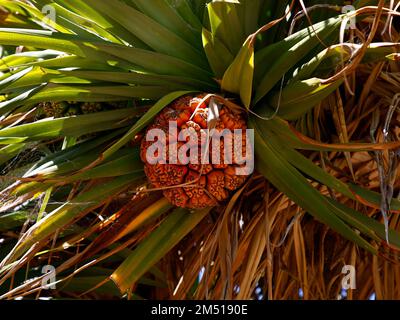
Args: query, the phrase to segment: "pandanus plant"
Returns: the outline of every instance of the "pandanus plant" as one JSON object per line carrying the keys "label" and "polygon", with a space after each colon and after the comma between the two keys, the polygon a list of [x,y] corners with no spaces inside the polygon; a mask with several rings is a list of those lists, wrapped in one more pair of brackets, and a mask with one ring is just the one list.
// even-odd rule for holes
{"label": "pandanus plant", "polygon": [[[354,11],[341,13],[346,1],[307,1],[307,9],[303,1],[240,0],[236,1],[181,0],[72,0],[1,1],[0,42],[9,53],[0,60],[0,100],[0,159],[3,170],[0,217],[0,229],[8,236],[0,248],[0,286],[3,298],[41,295],[43,275],[37,273],[43,264],[55,265],[57,274],[56,296],[114,297],[128,294],[128,298],[249,298],[254,296],[254,288],[265,278],[264,289],[269,298],[280,298],[272,293],[283,285],[272,276],[267,261],[272,261],[269,233],[276,225],[284,246],[295,247],[294,267],[305,257],[304,240],[298,216],[306,213],[338,234],[367,252],[392,260],[400,244],[400,238],[390,214],[400,210],[400,202],[393,197],[395,174],[389,179],[381,178],[380,191],[355,178],[350,155],[366,154],[381,161],[380,174],[383,178],[400,144],[387,135],[378,135],[381,116],[376,116],[371,136],[356,135],[358,125],[347,130],[343,104],[360,96],[359,70],[369,65],[377,77],[384,66],[395,71],[397,40],[388,40],[387,36],[398,37],[392,20],[398,15],[389,1],[354,1]],[[235,127],[254,129],[255,173],[241,178],[230,168],[209,168],[150,166],[143,154],[147,149],[144,138],[147,129],[164,127],[168,112],[177,112],[182,126],[206,129],[215,124],[208,115],[215,104],[219,105],[218,123],[231,127],[230,122],[236,114]],[[305,273],[291,292],[307,287]],[[329,121],[329,105],[342,106]],[[337,170],[334,157],[342,157],[346,165]],[[334,236],[333,247],[343,241]],[[192,117],[206,113],[199,121]],[[183,119],[186,109],[193,113]],[[191,106],[192,97],[199,103]],[[9,52],[18,45],[17,53]]]}

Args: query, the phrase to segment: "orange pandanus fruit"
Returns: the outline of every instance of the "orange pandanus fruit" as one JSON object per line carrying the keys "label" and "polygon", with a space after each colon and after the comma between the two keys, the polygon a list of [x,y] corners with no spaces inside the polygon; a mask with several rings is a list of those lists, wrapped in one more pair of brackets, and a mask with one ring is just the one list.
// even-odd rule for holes
{"label": "orange pandanus fruit", "polygon": [[[180,207],[195,209],[214,206],[228,199],[231,193],[242,186],[251,172],[243,171],[237,171],[244,168],[244,164],[253,154],[247,134],[247,126],[243,114],[239,111],[230,109],[225,105],[209,98],[204,100],[205,95],[182,97],[169,105],[159,114],[148,128],[141,144],[141,158],[145,165],[145,173],[153,187],[162,189],[165,197],[173,204]],[[214,111],[217,107],[217,115],[212,122],[209,116],[211,100],[212,100]],[[164,134],[164,139],[158,138],[162,135],[149,135],[155,129]],[[180,157],[182,153],[191,160],[183,162]],[[157,141],[165,148],[154,148]],[[224,136],[220,133],[232,133]],[[197,161],[192,161],[194,156]],[[217,143],[211,143],[215,139]],[[154,149],[150,151],[151,145]],[[197,152],[191,154],[192,150]]]}

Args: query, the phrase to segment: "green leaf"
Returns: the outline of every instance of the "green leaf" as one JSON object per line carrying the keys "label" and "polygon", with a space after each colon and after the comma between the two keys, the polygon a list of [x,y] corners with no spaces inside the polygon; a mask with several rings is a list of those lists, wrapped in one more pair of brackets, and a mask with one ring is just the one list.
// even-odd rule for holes
{"label": "green leaf", "polygon": [[[386,233],[384,224],[381,223],[372,218],[369,217],[332,199],[328,199],[329,202],[335,206],[338,210],[336,211],[339,216],[348,223],[352,225],[359,230],[373,239],[379,242],[386,241]],[[400,234],[397,230],[389,229],[388,236],[390,244],[400,248]]]}
{"label": "green leaf", "polygon": [[37,66],[45,68],[53,68],[57,69],[72,68],[79,70],[85,69],[83,70],[108,71],[118,71],[125,70],[115,66],[111,66],[105,61],[99,61],[89,60],[85,58],[72,55],[67,56],[59,56],[55,58],[51,59],[47,59],[42,61],[36,61],[26,64],[26,66]]}
{"label": "green leaf", "polygon": [[161,225],[139,244],[139,245],[132,253],[114,272],[110,277],[116,284],[122,293],[126,292],[154,265],[167,253],[189,233],[190,233],[197,224],[209,213],[209,209],[205,209],[190,213],[184,209],[175,209],[161,224]]}
{"label": "green leaf", "polygon": [[249,38],[244,44],[233,62],[229,67],[225,73],[223,77],[222,84],[222,89],[230,92],[240,94],[242,102],[247,109],[249,109],[251,101],[252,94],[252,90],[254,67],[254,47]]}
{"label": "green leaf", "polygon": [[[352,192],[359,197],[370,203],[375,205],[376,207],[380,207],[381,199],[381,195],[378,193],[361,187],[354,184],[350,184],[349,186]],[[400,200],[395,198],[393,198],[390,205],[391,210],[400,211]]]}
{"label": "green leaf", "polygon": [[[202,28],[202,24],[201,21],[192,9],[190,5],[190,2],[186,1],[166,0],[169,4],[175,8],[175,9],[186,22],[194,29],[200,32]],[[206,6],[204,5],[203,10],[204,10]]]}
{"label": "green leaf", "polygon": [[[109,178],[131,174],[136,174],[134,179],[138,180],[144,176],[143,169],[143,165],[140,159],[138,149],[126,148],[117,152],[103,163],[96,167],[83,171],[80,170],[94,161],[101,153],[102,149],[90,150],[82,151],[78,157],[76,152],[63,152],[56,157],[50,157],[52,160],[45,163],[38,162],[36,166],[23,174],[23,178],[29,178],[33,182],[24,182],[13,189],[12,194],[16,196],[20,196],[29,193],[37,193],[45,191],[52,186],[56,187],[60,185],[68,184],[77,181],[91,180]],[[71,155],[67,159],[66,155]]]}
{"label": "green leaf", "polygon": [[1,115],[5,115],[10,112],[17,107],[27,103],[25,102],[38,92],[43,88],[43,85],[41,85],[33,88],[26,88],[13,93],[13,95],[8,97],[8,100],[6,100],[2,102],[0,102],[0,113]]}
{"label": "green leaf", "polygon": [[191,10],[189,11],[184,7],[185,1],[174,1],[172,4],[164,0],[154,0],[150,1],[146,0],[132,0],[132,1],[140,11],[177,35],[179,35],[186,41],[200,50],[198,38],[200,34],[199,24],[196,24],[197,29],[182,18],[177,9],[176,5],[183,9],[186,15],[190,14]]}
{"label": "green leaf", "polygon": [[[114,21],[97,11],[84,1],[82,0],[52,0],[53,5],[55,5],[57,12],[57,17],[60,19],[71,19],[71,17],[65,13],[65,9],[77,14],[80,17],[86,17],[85,21],[80,25],[101,35],[103,34],[104,38],[114,42],[114,38],[118,38],[118,42],[124,43],[127,42],[136,47],[145,49],[149,49],[149,47],[139,39],[120,25],[117,21]],[[35,0],[38,6],[42,7],[49,4],[49,0]],[[59,8],[63,8],[64,10],[59,11]],[[102,33],[106,31],[106,34]]]}
{"label": "green leaf", "polygon": [[24,178],[30,177],[34,176],[39,179],[57,179],[59,176],[60,181],[66,183],[81,180],[86,180],[113,177],[135,173],[143,173],[143,165],[139,156],[139,151],[136,147],[135,149],[128,148],[119,151],[110,158],[104,163],[98,166],[74,175],[73,173],[88,165],[98,157],[101,151],[93,152],[88,153],[80,157],[66,161],[52,161],[52,165],[44,168],[33,171],[29,174],[25,174]]}
{"label": "green leaf", "polygon": [[32,212],[26,211],[17,211],[8,214],[0,215],[0,230],[4,231],[8,231],[21,226],[25,223],[27,219],[31,218]]}
{"label": "green leaf", "polygon": [[239,17],[240,5],[238,2],[234,3],[226,1],[214,1],[207,4],[208,13],[210,22],[212,35],[220,40],[230,51],[234,55],[236,55],[242,46],[246,38],[244,31],[244,27]]}
{"label": "green leaf", "polygon": [[207,29],[203,28],[202,35],[203,47],[215,76],[217,79],[221,79],[229,66],[233,61],[234,57],[226,47],[215,37],[210,33]]}
{"label": "green leaf", "polygon": [[57,16],[57,22],[61,25],[70,30],[73,30],[75,34],[87,37],[92,37],[95,39],[106,39],[112,42],[123,44],[123,42],[112,34],[107,29],[100,26],[92,20],[94,15],[89,15],[89,12],[85,12],[85,17],[69,10],[65,6],[58,4],[54,3],[53,6],[55,8]]}
{"label": "green leaf", "polygon": [[323,80],[318,78],[311,78],[306,80],[300,80],[289,84],[280,92],[276,92],[268,101],[269,105],[274,109],[272,110],[278,109],[277,114],[281,117],[288,120],[293,120],[298,118],[318,105],[321,101],[327,97],[339,87],[343,82],[343,78],[330,83],[323,83]]}
{"label": "green leaf", "polygon": [[334,206],[327,201],[322,195],[309,184],[305,177],[288,163],[284,156],[280,154],[279,150],[274,149],[270,144],[268,140],[261,136],[257,124],[252,120],[250,120],[251,127],[255,128],[255,142],[257,159],[257,169],[276,187],[305,210],[306,210],[316,218],[336,231],[346,238],[354,242],[363,248],[373,253],[377,253],[376,249],[340,219],[336,215]]}
{"label": "green leaf", "polygon": [[159,86],[169,88],[176,88],[184,89],[186,88],[204,90],[204,91],[211,90],[216,90],[216,84],[202,81],[195,79],[183,77],[164,75],[156,75],[131,72],[116,72],[94,71],[63,71],[61,73],[67,76],[71,76],[86,79],[102,81],[142,85]]}
{"label": "green leaf", "polygon": [[9,138],[25,138],[25,141],[33,141],[54,138],[62,136],[74,136],[78,137],[89,133],[103,131],[123,127],[128,125],[131,121],[126,121],[127,117],[132,117],[135,113],[134,109],[129,108],[127,109],[116,110],[84,115],[64,118],[52,119],[48,118],[43,120],[7,128],[0,130],[0,137]]}
{"label": "green leaf", "polygon": [[126,128],[115,130],[108,134],[86,140],[64,150],[60,150],[56,152],[50,154],[45,157],[34,164],[31,168],[24,176],[32,176],[45,169],[55,164],[64,162],[68,162],[80,157],[84,156],[89,153],[94,154],[98,154],[100,150],[104,149],[105,145],[110,143],[114,139],[125,132]]}
{"label": "green leaf", "polygon": [[262,10],[262,6],[265,1],[261,0],[241,0],[241,6],[243,6],[242,13],[243,17],[243,21],[245,33],[247,35],[249,35],[255,32],[259,27],[259,17],[266,13]]}
{"label": "green leaf", "polygon": [[27,100],[25,96],[23,96],[15,101],[12,100],[0,103],[0,112],[3,109],[9,110],[17,106],[21,106],[24,102],[26,103],[35,104],[44,101],[74,101],[78,102],[89,101],[117,101],[126,100],[126,98],[139,98],[156,100],[174,90],[168,88],[157,86],[86,86],[72,85],[68,86],[52,84],[33,94],[29,92],[30,96]]}
{"label": "green leaf", "polygon": [[[27,144],[21,143],[15,143],[15,141],[7,145],[0,149],[0,165],[4,164],[6,162],[11,159],[15,156],[21,151],[23,150],[26,145]],[[0,145],[2,140],[3,139],[0,139]],[[25,140],[25,138],[21,138],[24,140]]]}
{"label": "green leaf", "polygon": [[312,50],[320,43],[320,39],[327,37],[340,26],[341,18],[332,18],[307,28],[295,34],[280,42],[268,47],[260,54],[257,60],[256,67],[257,69],[261,65],[261,68],[268,68],[262,77],[257,76],[256,79],[261,78],[256,84],[257,85],[254,99],[254,103],[259,102],[282,78],[285,74],[287,72],[292,68],[308,53]]}
{"label": "green leaf", "polygon": [[[14,1],[13,5],[15,5],[15,7],[10,11],[20,14],[21,12],[25,12],[30,18],[30,20],[31,20],[38,23],[38,22],[43,23],[58,31],[59,32],[68,33],[72,33],[72,32],[58,24],[54,21],[48,17],[38,9],[35,7],[21,1]],[[0,6],[6,7],[7,8],[10,1],[4,0],[0,0]]]}
{"label": "green leaf", "polygon": [[[50,31],[21,29],[14,29],[0,28],[0,42],[9,45],[17,45],[32,46],[38,48],[52,49],[76,55],[82,57],[88,58],[114,66],[119,66],[129,68],[131,65],[120,59],[115,56],[110,55],[100,51],[96,47],[94,43],[85,41],[85,40],[73,35],[67,34],[62,34]],[[100,40],[97,44],[101,44]]]}
{"label": "green leaf", "polygon": [[122,138],[103,153],[102,157],[105,159],[110,156],[119,149],[133,139],[134,136],[146,127],[155,116],[158,115],[161,110],[173,101],[182,96],[191,92],[187,91],[180,91],[178,92],[174,92],[167,95],[162,98],[144,115],[135,124]]}
{"label": "green leaf", "polygon": [[[96,47],[105,52],[130,62],[135,66],[140,67],[144,71],[158,74],[184,76],[191,78],[195,75],[196,79],[200,79],[206,81],[211,81],[211,74],[207,69],[201,68],[192,61],[188,62],[178,58],[159,53],[141,49],[110,44],[96,44]],[[157,60],[157,64],[153,62]]]}
{"label": "green leaf", "polygon": [[[322,51],[308,62],[304,64],[294,71],[293,77],[290,80],[290,82],[307,79],[313,77],[318,77],[323,76],[325,77],[333,75],[333,71],[338,67],[336,66],[343,64],[345,65],[351,57],[352,52],[360,49],[361,45],[356,44],[347,43],[343,45],[334,45]],[[391,53],[395,52],[396,43],[371,43],[366,50],[361,63],[371,63],[385,60]]]}
{"label": "green leaf", "polygon": [[390,146],[392,148],[397,146],[397,143],[385,143],[381,144],[363,143],[341,143],[337,144],[333,143],[323,143],[309,138],[296,131],[288,122],[277,116],[271,118],[272,111],[267,108],[260,109],[259,107],[257,110],[259,116],[264,117],[269,117],[269,120],[260,119],[260,118],[253,120],[259,124],[258,127],[265,137],[269,135],[269,130],[271,130],[281,138],[284,143],[295,149],[319,151],[335,151],[350,152],[369,151],[382,150],[386,149]]}
{"label": "green leaf", "polygon": [[29,62],[30,63],[41,61],[44,59],[48,59],[55,58],[60,55],[60,51],[48,50],[41,51],[31,51],[14,54],[4,57],[0,61],[0,71],[4,71],[8,70],[12,67],[17,67],[23,65],[29,66]]}
{"label": "green leaf", "polygon": [[27,231],[27,236],[23,238],[23,240],[19,242],[12,254],[7,261],[2,261],[2,267],[14,261],[23,255],[34,244],[47,238],[57,230],[65,227],[81,214],[88,210],[98,207],[110,197],[117,194],[122,191],[135,179],[135,175],[126,175],[94,186],[88,191],[82,193],[73,199],[65,203],[47,215],[34,225]]}
{"label": "green leaf", "polygon": [[208,66],[201,52],[194,48],[176,34],[170,31],[154,20],[130,6],[118,0],[99,1],[93,0],[87,0],[87,3],[96,9],[117,21],[124,27],[156,51],[168,55],[176,57],[189,62],[194,62],[206,70]]}
{"label": "green leaf", "polygon": [[[268,136],[269,141],[275,148],[280,150],[281,153],[290,164],[316,181],[323,184],[332,189],[344,195],[350,199],[358,200],[356,195],[364,199],[372,205],[376,207],[380,206],[381,198],[379,194],[366,189],[355,186],[351,184],[349,185],[329,174],[302,154],[294,149],[282,139],[280,134],[273,132],[268,125],[263,125],[260,133],[264,136]],[[400,201],[396,199],[393,199],[391,205],[393,210],[400,210]]]}

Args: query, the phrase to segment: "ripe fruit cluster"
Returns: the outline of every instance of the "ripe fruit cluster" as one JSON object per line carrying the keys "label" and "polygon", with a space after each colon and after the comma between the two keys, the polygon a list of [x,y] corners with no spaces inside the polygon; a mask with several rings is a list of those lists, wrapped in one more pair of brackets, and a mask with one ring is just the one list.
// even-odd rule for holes
{"label": "ripe fruit cluster", "polygon": [[[218,152],[221,160],[218,164],[199,162],[199,164],[172,164],[168,162],[169,155],[166,151],[166,163],[149,164],[147,150],[154,142],[146,140],[146,136],[150,129],[161,129],[167,137],[166,145],[168,151],[168,144],[173,143],[184,144],[184,142],[176,142],[168,133],[169,125],[172,120],[177,124],[178,133],[185,129],[197,136],[198,141],[205,141],[201,137],[208,128],[208,117],[210,100],[203,101],[204,94],[196,97],[190,96],[183,97],[170,104],[157,116],[152,124],[148,127],[141,145],[141,158],[145,165],[145,173],[152,185],[156,188],[161,188],[165,197],[173,204],[180,207],[195,209],[214,206],[223,201],[227,200],[230,194],[242,186],[248,176],[236,175],[236,169],[240,167],[234,156],[231,165],[222,160],[226,154],[224,147],[225,140],[221,142],[218,150],[211,145],[206,149],[210,154],[210,159],[213,159],[213,153]],[[222,104],[219,111],[219,116],[215,126],[216,131],[227,129],[231,131],[238,130],[243,133],[242,140],[242,154],[245,155],[246,143],[246,122],[242,114],[238,112],[234,112]],[[201,157],[201,142],[197,145],[199,157]]]}

